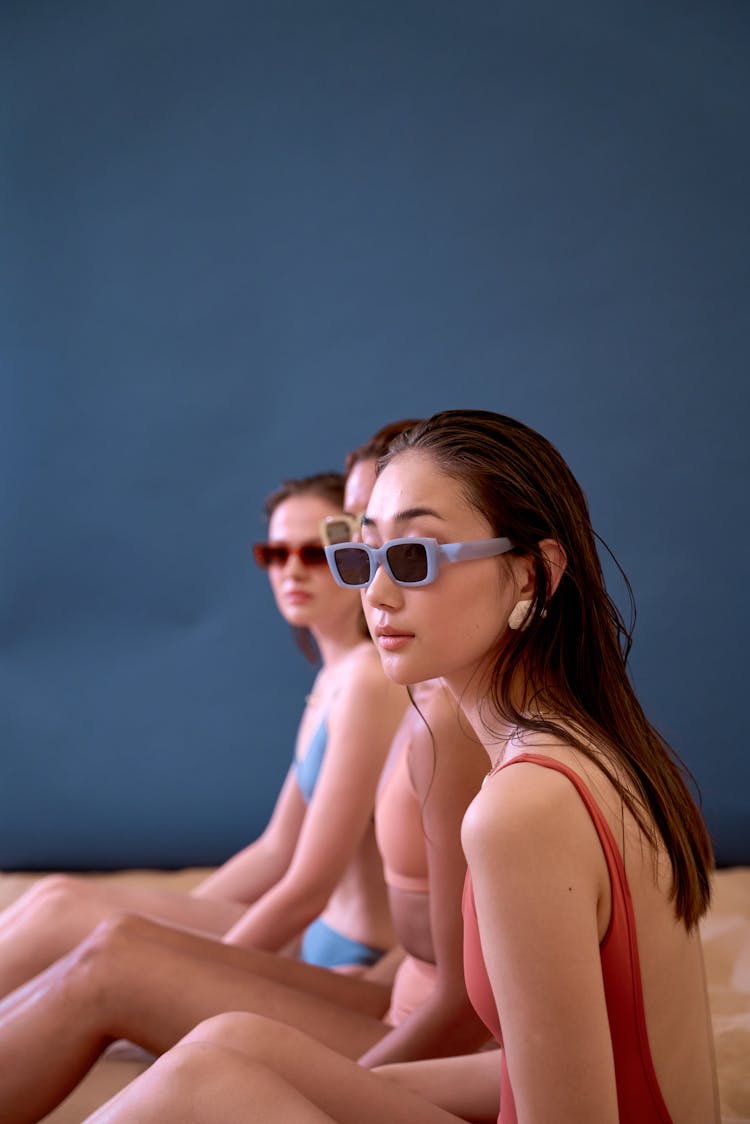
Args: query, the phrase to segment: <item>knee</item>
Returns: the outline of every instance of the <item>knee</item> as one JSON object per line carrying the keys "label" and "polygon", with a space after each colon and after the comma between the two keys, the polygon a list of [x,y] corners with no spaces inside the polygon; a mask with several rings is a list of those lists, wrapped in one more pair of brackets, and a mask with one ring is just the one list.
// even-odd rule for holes
{"label": "knee", "polygon": [[222,1101],[222,1086],[232,1087],[234,1076],[231,1071],[230,1052],[216,1045],[206,1042],[180,1042],[160,1057],[131,1085],[127,1094],[121,1094],[123,1112],[122,1119],[173,1120],[181,1118],[184,1110],[185,1118],[194,1119],[199,1100],[205,1100],[216,1110]]}
{"label": "knee", "polygon": [[176,1079],[183,1088],[185,1078],[190,1077],[204,1087],[215,1079],[221,1068],[221,1061],[226,1058],[227,1051],[217,1043],[208,1041],[192,1041],[184,1039],[154,1062],[152,1069],[154,1074],[158,1073],[161,1081],[167,1076]]}
{"label": "knee", "polygon": [[150,1110],[156,1112],[152,1119],[161,1119],[162,1103],[165,1109],[164,1118],[169,1120],[197,1115],[202,1119],[217,1119],[217,1114],[230,1107],[243,1108],[243,1115],[247,1113],[251,1099],[254,1110],[266,1105],[270,1111],[278,1097],[279,1079],[267,1065],[214,1041],[189,1040],[188,1036],[156,1061],[151,1068],[139,1081],[144,1084],[143,1092]]}
{"label": "knee", "polygon": [[77,901],[82,899],[85,893],[85,889],[82,880],[72,875],[56,873],[43,877],[31,887],[26,896],[26,903],[37,910],[41,908],[50,912],[54,912],[61,909],[68,909]]}
{"label": "knee", "polygon": [[93,965],[115,961],[122,963],[133,949],[139,946],[146,936],[145,930],[149,923],[135,914],[119,913],[109,916],[97,923],[88,936],[72,951],[71,958],[74,966],[81,968],[89,968]]}
{"label": "knee", "polygon": [[242,1012],[227,1012],[207,1019],[197,1025],[181,1042],[188,1044],[207,1044],[241,1052],[248,1059],[272,1066],[277,1057],[287,1055],[303,1037],[299,1031],[288,1025],[257,1014]]}
{"label": "knee", "polygon": [[98,923],[88,936],[50,968],[50,984],[71,997],[86,998],[88,1002],[106,1005],[113,994],[120,995],[124,982],[137,977],[145,959],[151,954],[151,944],[141,939],[139,917],[123,914],[110,917]]}

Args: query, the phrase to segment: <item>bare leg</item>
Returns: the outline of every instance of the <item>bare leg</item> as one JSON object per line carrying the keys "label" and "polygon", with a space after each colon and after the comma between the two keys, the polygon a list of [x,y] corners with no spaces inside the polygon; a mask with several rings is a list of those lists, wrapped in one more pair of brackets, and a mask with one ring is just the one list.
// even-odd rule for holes
{"label": "bare leg", "polygon": [[[160,926],[139,917],[127,917],[103,924],[80,947],[0,1003],[0,1119],[6,1124],[24,1124],[38,1119],[67,1096],[110,1042],[123,1037],[157,1054],[169,1048],[203,1019],[230,1010],[255,1011],[302,1028],[349,1058],[359,1057],[389,1030],[379,1017],[387,1003],[387,989],[362,980]],[[271,963],[278,978],[265,978],[248,970],[248,962],[260,963],[263,957]],[[366,1015],[356,1009],[358,996],[379,1013]],[[291,986],[280,981],[286,969],[292,972]],[[306,992],[296,987],[295,979],[306,983]]]}
{"label": "bare leg", "polygon": [[176,1046],[145,1073],[89,1118],[90,1124],[113,1124],[117,1121],[142,1124],[167,1124],[170,1120],[184,1124],[211,1124],[219,1119],[225,1124],[270,1124],[275,1120],[300,1124],[332,1124],[332,1118],[321,1111],[283,1079],[264,1066],[231,1049],[198,1042]]}
{"label": "bare leg", "polygon": [[[140,1124],[211,1124],[218,1119],[229,1122],[258,1121],[286,1124],[291,1120],[314,1124],[328,1120],[342,1124],[454,1124],[463,1118],[446,1111],[396,1082],[371,1072],[290,1027],[266,1019],[233,1013],[212,1019],[194,1029],[182,1043],[89,1119],[89,1124],[125,1124],[137,1119]],[[204,1081],[213,1094],[203,1105]]]}
{"label": "bare leg", "polygon": [[116,914],[131,912],[219,937],[235,924],[246,909],[241,903],[197,897],[187,894],[144,889],[140,890],[63,875],[52,875],[41,880],[0,915],[0,997],[8,994],[70,951],[91,933],[98,923]]}
{"label": "bare leg", "polygon": [[[128,956],[136,959],[140,956],[149,957],[157,955],[151,945],[156,944],[169,962],[170,950],[188,962],[201,961],[212,962],[219,971],[222,966],[242,972],[244,985],[251,987],[251,979],[256,976],[256,986],[260,987],[262,980],[271,981],[308,994],[378,1020],[386,1013],[390,1001],[391,981],[372,980],[367,976],[336,972],[265,951],[225,944],[220,941],[135,915],[121,914],[107,919],[77,948],[82,952],[93,948],[99,959],[114,960],[115,954],[111,946],[122,947]],[[0,1001],[0,1021],[6,1018],[18,1003],[25,1002],[28,987],[21,987]]]}

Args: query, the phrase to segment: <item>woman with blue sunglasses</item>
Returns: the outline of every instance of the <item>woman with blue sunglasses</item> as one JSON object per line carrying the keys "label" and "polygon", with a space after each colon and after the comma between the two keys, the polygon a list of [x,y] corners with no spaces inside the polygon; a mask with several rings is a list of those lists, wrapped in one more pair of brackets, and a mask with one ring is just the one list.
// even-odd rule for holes
{"label": "woman with blue sunglasses", "polygon": [[720,1117],[698,922],[709,904],[712,858],[709,838],[677,758],[645,718],[625,670],[631,637],[604,584],[585,497],[560,454],[541,436],[514,419],[481,411],[447,411],[414,428],[386,457],[362,524],[363,543],[336,544],[328,557],[339,582],[361,588],[368,624],[389,677],[402,684],[442,676],[467,713],[487,752],[488,778],[464,818],[462,834],[469,867],[464,896],[464,964],[469,995],[499,1047],[464,1057],[365,1070],[286,1025],[249,1015],[224,1016],[199,1026],[132,1088],[129,1101],[114,1102],[95,1118],[102,1121],[289,1121],[305,1124],[434,1124],[495,1118],[503,1124],[716,1124]]}

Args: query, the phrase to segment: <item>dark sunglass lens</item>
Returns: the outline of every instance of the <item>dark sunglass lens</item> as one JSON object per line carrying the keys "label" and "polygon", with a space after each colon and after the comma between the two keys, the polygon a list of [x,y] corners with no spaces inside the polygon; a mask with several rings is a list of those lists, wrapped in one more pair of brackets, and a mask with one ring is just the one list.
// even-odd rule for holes
{"label": "dark sunglass lens", "polygon": [[397,580],[408,583],[415,583],[424,580],[428,573],[427,554],[423,543],[406,543],[390,547],[387,552],[388,563]]}
{"label": "dark sunglass lens", "polygon": [[358,586],[364,585],[368,582],[370,573],[370,564],[367,552],[359,548],[351,547],[337,550],[335,554],[336,569],[342,581],[347,585]]}
{"label": "dark sunglass lens", "polygon": [[351,536],[349,524],[343,520],[331,521],[326,524],[326,531],[328,540],[331,545],[349,541]]}
{"label": "dark sunglass lens", "polygon": [[299,553],[300,561],[306,566],[318,566],[327,564],[324,547],[316,545],[307,545],[300,548]]}
{"label": "dark sunglass lens", "polygon": [[257,544],[254,548],[254,555],[257,562],[261,567],[266,568],[275,565],[284,565],[289,557],[289,550],[286,546],[269,544]]}

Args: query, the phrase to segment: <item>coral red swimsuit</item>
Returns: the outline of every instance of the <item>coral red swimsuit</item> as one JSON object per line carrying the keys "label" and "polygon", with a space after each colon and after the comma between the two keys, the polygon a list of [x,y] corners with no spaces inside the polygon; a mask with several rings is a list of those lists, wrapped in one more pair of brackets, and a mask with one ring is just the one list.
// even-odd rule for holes
{"label": "coral red swimsuit", "polygon": [[[611,919],[600,949],[606,1004],[614,1056],[620,1124],[672,1124],[656,1078],[647,1036],[634,913],[622,858],[605,818],[588,788],[574,771],[555,759],[542,755],[527,753],[515,757],[497,770],[522,762],[530,762],[563,773],[576,788],[594,824],[605,855],[611,886]],[[500,1045],[502,1040],[500,1023],[482,953],[471,878],[467,872],[463,901],[464,931],[464,970],[468,994],[477,1012]],[[501,1106],[498,1124],[517,1124],[517,1113],[503,1052],[501,1058]]]}

